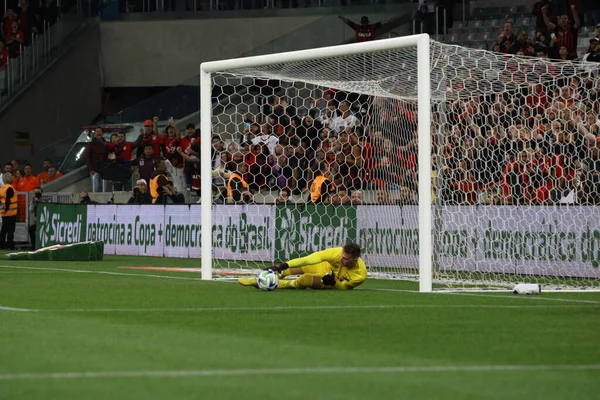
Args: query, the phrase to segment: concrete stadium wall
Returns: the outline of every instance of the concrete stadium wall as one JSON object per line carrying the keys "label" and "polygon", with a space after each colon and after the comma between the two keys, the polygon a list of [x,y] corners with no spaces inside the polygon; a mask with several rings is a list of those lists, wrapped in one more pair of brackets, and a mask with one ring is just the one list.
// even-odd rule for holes
{"label": "concrete stadium wall", "polygon": [[[240,53],[253,50],[251,55],[266,54],[340,44],[352,38],[355,33],[337,18],[337,13],[325,15],[279,16],[264,18],[224,18],[167,20],[123,21],[102,22],[101,26],[102,44],[102,67],[106,80],[105,87],[138,87],[173,86],[198,75],[200,62],[239,57]],[[344,16],[358,22],[362,15],[368,14],[372,22],[400,16],[417,8],[412,4],[379,6],[368,13],[363,10],[348,11]]]}
{"label": "concrete stadium wall", "polygon": [[[15,158],[28,160],[34,163],[36,172],[42,160],[37,159],[37,151],[58,142],[66,136],[77,134],[80,126],[88,124],[101,110],[101,95],[102,81],[100,71],[100,30],[97,24],[87,28],[66,55],[51,67],[6,110],[0,116],[0,134],[3,140],[0,149],[0,160],[8,160]],[[17,142],[14,138],[16,132],[29,132],[29,141]]]}
{"label": "concrete stadium wall", "polygon": [[241,53],[266,43],[319,18],[319,16],[289,18],[283,17],[264,19],[228,19],[113,22],[105,22],[101,24],[102,43],[102,64],[106,79],[106,87],[172,86],[179,84],[183,80],[198,75],[200,62],[236,57]]}

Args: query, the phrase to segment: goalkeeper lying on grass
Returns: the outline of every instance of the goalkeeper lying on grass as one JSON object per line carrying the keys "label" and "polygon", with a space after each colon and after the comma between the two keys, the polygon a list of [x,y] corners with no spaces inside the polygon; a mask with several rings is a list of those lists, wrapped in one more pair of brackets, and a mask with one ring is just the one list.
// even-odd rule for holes
{"label": "goalkeeper lying on grass", "polygon": [[[360,257],[361,251],[359,245],[355,243],[347,243],[344,247],[332,248],[316,252],[308,256],[294,259],[284,263],[266,268],[278,273],[281,278],[292,275],[300,275],[294,280],[280,280],[278,288],[283,289],[338,289],[345,290],[355,288],[366,280],[367,274],[366,265]],[[256,278],[241,278],[237,281],[244,286],[258,287]]]}

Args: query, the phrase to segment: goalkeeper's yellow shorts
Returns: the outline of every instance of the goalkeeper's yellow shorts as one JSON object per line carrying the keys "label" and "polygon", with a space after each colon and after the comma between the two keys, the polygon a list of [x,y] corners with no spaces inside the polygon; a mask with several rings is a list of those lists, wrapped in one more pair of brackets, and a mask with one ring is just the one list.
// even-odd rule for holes
{"label": "goalkeeper's yellow shorts", "polygon": [[313,274],[321,276],[321,277],[331,272],[332,268],[331,264],[327,261],[322,261],[322,262],[315,264],[301,267],[303,274]]}

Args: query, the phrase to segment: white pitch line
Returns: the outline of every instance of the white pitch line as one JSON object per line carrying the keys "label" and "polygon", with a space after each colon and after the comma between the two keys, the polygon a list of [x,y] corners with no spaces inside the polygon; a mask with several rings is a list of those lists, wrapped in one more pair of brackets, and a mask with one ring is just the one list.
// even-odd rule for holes
{"label": "white pitch line", "polygon": [[426,309],[471,308],[499,309],[498,308],[516,309],[533,308],[531,309],[550,308],[572,308],[591,307],[586,305],[444,305],[433,305],[421,304],[411,305],[404,304],[400,305],[366,305],[362,306],[358,305],[338,306],[284,306],[262,307],[211,307],[189,308],[117,308],[95,309],[91,308],[73,309],[38,310],[46,312],[69,312],[82,313],[105,312],[226,312],[231,311],[236,312],[240,311],[247,312],[258,311],[262,312],[267,311],[316,310],[345,310],[368,309],[419,309],[424,308]]}
{"label": "white pitch line", "polygon": [[16,266],[12,266],[0,265],[0,268],[29,269],[27,270],[53,271],[79,273],[101,274],[105,275],[128,276],[146,277],[155,278],[169,279],[184,280],[188,280],[201,281],[201,278],[194,278],[175,276],[163,275],[147,274],[143,274],[125,273],[104,271],[82,270],[52,268],[38,267]]}
{"label": "white pitch line", "polygon": [[23,308],[8,307],[4,306],[0,306],[0,311],[5,311],[24,312],[35,312],[39,310]]}
{"label": "white pitch line", "polygon": [[480,294],[473,293],[451,292],[440,292],[446,294],[468,296],[481,296],[490,298],[502,298],[517,299],[521,298],[527,301],[533,301],[537,300],[546,301],[567,302],[574,303],[597,304],[600,304],[600,301],[592,300],[571,299],[551,297],[535,295],[526,296],[516,295],[509,296],[503,295],[494,295],[482,293]]}
{"label": "white pitch line", "polygon": [[83,379],[106,378],[133,378],[156,377],[207,377],[230,376],[246,376],[261,375],[266,377],[274,375],[303,375],[326,374],[365,374],[380,373],[403,374],[451,372],[495,372],[506,371],[510,372],[531,371],[589,371],[600,370],[600,364],[592,364],[590,365],[469,365],[463,366],[457,365],[443,366],[395,366],[373,367],[325,367],[303,368],[261,369],[202,370],[144,371],[119,371],[31,373],[0,374],[0,380],[33,380],[56,379]]}
{"label": "white pitch line", "polygon": [[[480,297],[497,298],[504,298],[517,300],[521,299],[527,301],[533,300],[565,302],[595,304],[600,304],[600,301],[592,300],[588,300],[572,299],[551,297],[535,295],[530,296],[514,295],[495,295],[484,292],[478,293],[454,291],[438,291],[431,294],[438,295],[442,294],[447,295],[456,295]],[[363,290],[381,291],[394,292],[411,292],[419,295],[419,292],[415,290],[374,288],[372,289],[360,289]],[[556,292],[541,292],[545,294],[550,293],[558,293]],[[581,293],[585,293],[583,290]]]}

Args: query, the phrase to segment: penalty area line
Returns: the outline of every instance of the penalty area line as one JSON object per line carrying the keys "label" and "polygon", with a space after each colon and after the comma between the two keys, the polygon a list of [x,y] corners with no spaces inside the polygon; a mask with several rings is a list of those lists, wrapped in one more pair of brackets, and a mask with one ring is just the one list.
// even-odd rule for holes
{"label": "penalty area line", "polygon": [[405,366],[359,367],[324,367],[302,368],[262,369],[238,369],[204,370],[120,371],[33,373],[0,374],[0,381],[33,380],[120,378],[171,377],[209,377],[232,376],[250,376],[259,375],[265,377],[276,375],[304,375],[327,374],[369,374],[378,373],[401,374],[454,372],[471,372],[475,373],[492,372],[551,371],[587,371],[600,370],[600,364],[592,364],[590,365],[475,365]]}

